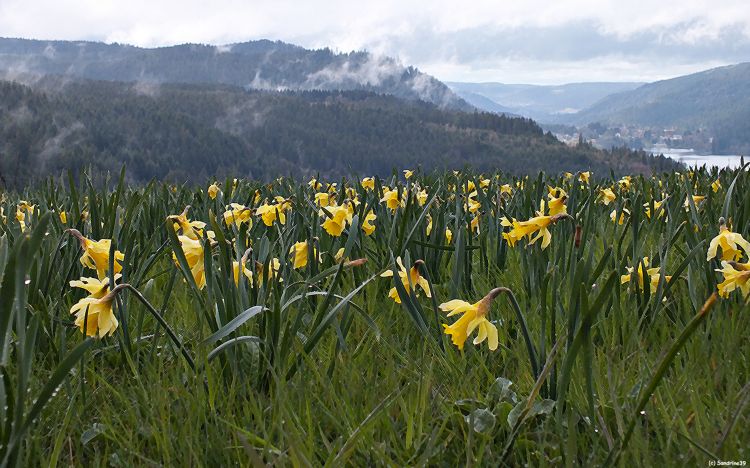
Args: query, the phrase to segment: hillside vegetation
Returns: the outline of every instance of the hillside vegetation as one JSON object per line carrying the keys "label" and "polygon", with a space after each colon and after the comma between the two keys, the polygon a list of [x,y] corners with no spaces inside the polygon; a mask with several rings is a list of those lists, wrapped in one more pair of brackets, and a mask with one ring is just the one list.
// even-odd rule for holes
{"label": "hillside vegetation", "polygon": [[61,82],[59,78],[47,78],[36,83],[35,89],[9,82],[0,83],[0,174],[6,185],[18,186],[34,178],[89,166],[98,172],[115,171],[125,164],[132,182],[144,182],[154,178],[175,181],[196,181],[212,176],[239,175],[268,180],[283,175],[305,176],[320,173],[331,178],[354,173],[388,174],[396,167],[422,167],[426,169],[460,169],[468,165],[478,170],[502,170],[515,173],[530,173],[538,171],[591,170],[604,174],[613,169],[618,172],[640,172],[677,166],[670,161],[624,150],[603,152],[585,145],[575,148],[565,146],[530,120],[480,113],[451,112],[421,101],[407,101],[363,91],[337,92],[324,91],[290,92],[249,91],[227,86],[189,85],[163,85],[146,88],[137,83],[97,82]]}

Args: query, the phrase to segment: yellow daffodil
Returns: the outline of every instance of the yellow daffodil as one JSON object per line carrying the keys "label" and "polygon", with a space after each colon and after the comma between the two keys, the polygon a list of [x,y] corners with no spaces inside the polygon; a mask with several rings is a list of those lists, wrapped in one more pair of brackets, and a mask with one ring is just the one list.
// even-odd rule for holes
{"label": "yellow daffodil", "polygon": [[191,238],[192,239],[197,239],[203,236],[203,230],[205,227],[205,223],[200,221],[191,221],[186,217],[190,207],[188,205],[180,215],[170,215],[169,218],[172,221],[175,232],[181,232],[181,234]]}
{"label": "yellow daffodil", "polygon": [[[660,201],[654,201],[654,212],[657,214],[656,217],[659,218],[663,217],[665,215],[665,211],[662,207],[664,200]],[[652,215],[651,208],[651,204],[647,202],[642,205],[646,208],[645,212],[647,217],[651,220]]]}
{"label": "yellow daffodil", "polygon": [[480,217],[478,214],[471,219],[470,226],[470,228],[472,232],[477,234],[479,233],[479,229]]}
{"label": "yellow daffodil", "polygon": [[[233,277],[235,286],[239,286],[240,270],[240,261],[233,261]],[[246,267],[246,262],[243,257],[242,262],[242,273],[248,280],[252,281],[253,277],[252,271]]]}
{"label": "yellow daffodil", "polygon": [[337,262],[341,262],[341,261],[343,258],[345,252],[345,248],[344,247],[340,247],[334,256],[334,260]]}
{"label": "yellow daffodil", "polygon": [[[297,269],[305,267],[308,263],[308,256],[310,248],[307,241],[303,241],[299,242],[296,242],[290,249],[289,253],[293,255],[293,268]],[[321,260],[318,254],[318,261],[322,261]]]}
{"label": "yellow daffodil", "polygon": [[[26,219],[26,214],[20,204],[16,212],[16,219],[19,223],[21,232],[25,232],[26,228],[27,228]],[[33,213],[33,208],[31,212]]]}
{"label": "yellow daffodil", "polygon": [[347,205],[334,205],[326,208],[327,212],[331,214],[330,218],[327,213],[322,209],[320,210],[319,215],[325,217],[325,221],[321,225],[328,234],[332,236],[337,237],[341,235],[346,225],[352,221],[352,216]]}
{"label": "yellow daffodil", "polygon": [[[516,242],[526,236],[529,240],[529,245],[534,244],[537,240],[542,239],[541,250],[547,249],[551,241],[551,234],[548,228],[552,224],[556,223],[560,219],[571,216],[564,214],[560,214],[552,216],[548,215],[544,215],[544,201],[542,201],[540,208],[536,216],[526,221],[518,221],[514,219],[511,221],[504,217],[501,219],[501,225],[513,228],[508,232],[502,234],[511,246],[515,246]],[[538,234],[532,238],[533,233]]]}
{"label": "yellow daffodil", "polygon": [[361,180],[361,186],[366,190],[374,190],[375,188],[375,181],[373,177],[366,177]]}
{"label": "yellow daffodil", "polygon": [[414,172],[413,170],[403,170],[403,172],[405,179],[409,179],[413,176]]}
{"label": "yellow daffodil", "polygon": [[17,209],[21,211],[25,211],[28,215],[33,215],[36,207],[36,205],[33,205],[26,201],[22,200],[20,201],[19,201]]}
{"label": "yellow daffodil", "polygon": [[315,178],[311,178],[309,182],[308,181],[308,186],[315,190],[320,190],[322,187],[322,183],[321,183]]}
{"label": "yellow daffodil", "polygon": [[236,203],[232,203],[226,207],[226,210],[223,214],[223,218],[226,225],[229,226],[234,225],[239,228],[243,223],[247,223],[249,227],[252,226],[252,220],[253,210],[243,205]]}
{"label": "yellow daffodil", "polygon": [[750,255],[750,242],[744,239],[741,234],[730,231],[722,218],[720,221],[720,231],[718,235],[712,239],[709,245],[707,255],[707,261],[709,261],[717,256],[717,250],[720,246],[722,250],[721,260],[736,261],[742,258],[742,249],[746,254]]}
{"label": "yellow daffodil", "polygon": [[419,206],[424,206],[428,198],[428,194],[426,190],[422,189],[417,192],[416,196]]}
{"label": "yellow daffodil", "polygon": [[[643,269],[644,265],[647,269],[646,274],[649,278],[650,290],[653,294],[657,290],[661,275],[659,267],[652,268],[648,268],[649,264],[649,257],[644,257],[642,262],[639,262],[637,269],[638,273],[638,284],[641,289],[644,287],[644,281],[645,279]],[[628,274],[624,275],[621,275],[621,285],[631,281],[634,270],[634,267],[627,267]],[[665,281],[671,281],[671,276],[665,276]]]}
{"label": "yellow daffodil", "polygon": [[549,214],[551,216],[567,213],[567,208],[565,204],[567,200],[567,193],[563,189],[559,188],[554,188],[550,186],[548,189],[548,196],[549,200],[548,204]]}
{"label": "yellow daffodil", "polygon": [[450,325],[443,324],[445,334],[451,336],[452,343],[457,346],[459,350],[463,350],[465,342],[474,330],[478,330],[477,336],[473,341],[473,345],[478,345],[487,340],[489,349],[494,352],[498,347],[498,329],[487,318],[493,300],[502,290],[498,288],[493,290],[482,299],[474,304],[461,300],[456,299],[440,304],[439,308],[443,311],[448,313],[448,317],[459,314],[463,314],[458,320]]}
{"label": "yellow daffodil", "polygon": [[376,226],[372,223],[377,217],[371,209],[366,215],[362,224],[362,228],[367,236],[371,235],[376,230]]}
{"label": "yellow daffodil", "polygon": [[512,195],[512,190],[513,190],[510,184],[504,184],[500,187],[500,191],[501,195],[503,194]]}
{"label": "yellow daffodil", "polygon": [[623,176],[618,182],[619,187],[623,190],[627,192],[630,188],[631,184],[631,177],[629,176]]}
{"label": "yellow daffodil", "polygon": [[333,204],[333,197],[327,192],[320,192],[315,194],[315,199],[314,201],[317,206],[328,206]]}
{"label": "yellow daffodil", "polygon": [[[281,267],[281,263],[278,258],[272,258],[269,264],[269,271],[264,274],[264,266],[261,262],[256,262],[256,271],[258,279],[258,284],[263,286],[264,279],[269,281],[275,279]],[[281,281],[282,279],[278,280]]]}
{"label": "yellow daffodil", "polygon": [[216,199],[217,195],[220,193],[220,189],[218,185],[214,183],[209,186],[207,191],[210,198],[211,200]]}
{"label": "yellow daffodil", "polygon": [[[692,195],[693,204],[697,207],[695,208],[699,208],[702,202],[705,200],[706,196],[696,195]],[[687,196],[683,204],[683,205],[686,211],[690,209],[689,208],[690,204],[688,199]]]}
{"label": "yellow daffodil", "polygon": [[276,204],[269,204],[265,203],[255,209],[256,215],[260,215],[263,221],[266,226],[271,227],[276,220],[279,220],[280,224],[284,225],[286,220],[284,208]]}
{"label": "yellow daffodil", "polygon": [[563,174],[563,178],[566,180],[571,180],[574,176],[574,174],[570,172],[564,172]]}
{"label": "yellow daffodil", "polygon": [[610,218],[613,223],[617,223],[619,225],[623,225],[625,222],[628,216],[630,216],[630,212],[627,208],[623,208],[620,214],[619,218],[617,218],[617,209],[613,210],[610,214]]}
{"label": "yellow daffodil", "polygon": [[445,235],[447,243],[449,243],[451,242],[453,233],[452,232],[449,228],[446,228],[445,233]]}
{"label": "yellow daffodil", "polygon": [[[200,240],[196,239],[192,239],[187,236],[181,235],[177,237],[179,241],[192,276],[199,289],[205,288],[206,282],[204,264],[204,247]],[[176,255],[173,252],[173,260],[177,266],[179,264]]]}
{"label": "yellow daffodil", "polygon": [[599,198],[601,203],[607,206],[617,198],[616,195],[611,188],[606,188],[604,189],[600,189],[599,194]]}
{"label": "yellow daffodil", "polygon": [[[416,292],[418,287],[422,289],[426,297],[430,298],[431,294],[427,280],[421,276],[417,267],[416,264],[410,268],[408,273],[402,262],[401,257],[397,257],[396,261],[398,268],[398,274],[404,288],[407,293],[411,292],[411,287],[414,287]],[[401,303],[401,299],[395,286],[389,292],[389,297],[393,299],[396,303]],[[393,277],[393,271],[389,269],[379,275],[382,277]]]}
{"label": "yellow daffodil", "polygon": [[579,181],[582,183],[588,184],[589,182],[590,177],[592,173],[590,171],[586,171],[584,172],[580,172],[578,176]]}
{"label": "yellow daffodil", "polygon": [[67,224],[67,213],[64,211],[60,211],[59,216],[60,222],[63,224]]}
{"label": "yellow daffodil", "polygon": [[722,186],[719,179],[716,179],[711,185],[711,187],[714,193],[717,193],[722,187]]}
{"label": "yellow daffodil", "polygon": [[[85,289],[90,295],[82,299],[71,307],[70,313],[75,315],[75,325],[87,336],[97,336],[101,338],[114,333],[118,326],[118,321],[113,312],[112,305],[114,294],[109,294],[109,278],[102,279],[83,277],[79,280],[71,281],[69,286]],[[119,279],[120,275],[116,275],[115,280]]]}
{"label": "yellow daffodil", "polygon": [[729,294],[736,289],[739,288],[746,299],[750,294],[750,263],[741,263],[722,261],[722,269],[716,269],[723,274],[724,281],[717,286],[721,297],[728,298]]}
{"label": "yellow daffodil", "polygon": [[[79,240],[83,253],[80,259],[80,263],[85,267],[97,270],[98,279],[102,279],[106,277],[106,273],[109,267],[109,256],[111,245],[111,239],[103,239],[98,241],[94,241],[85,237],[78,231],[74,229],[68,231]],[[124,254],[119,251],[115,251],[114,268],[114,274],[119,273],[122,269],[121,261],[124,260]]]}
{"label": "yellow daffodil", "polygon": [[387,207],[391,210],[395,212],[401,205],[401,201],[399,197],[398,191],[397,189],[391,190],[384,186],[384,192],[383,196],[380,201],[385,202]]}

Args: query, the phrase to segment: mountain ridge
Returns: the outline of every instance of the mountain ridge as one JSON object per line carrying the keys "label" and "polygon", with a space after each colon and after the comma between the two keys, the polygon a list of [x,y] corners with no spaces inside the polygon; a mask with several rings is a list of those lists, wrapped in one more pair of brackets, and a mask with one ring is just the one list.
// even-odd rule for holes
{"label": "mountain ridge", "polygon": [[109,44],[91,41],[51,41],[15,38],[0,38],[0,71],[6,79],[31,76],[58,75],[95,80],[118,81],[137,81],[161,83],[194,83],[223,84],[260,89],[283,90],[362,90],[394,95],[402,99],[427,101],[444,108],[470,111],[474,108],[453,93],[445,84],[413,67],[403,65],[393,58],[377,55],[364,51],[337,53],[328,48],[310,49],[280,41],[261,40],[223,45],[184,44],[154,48],[146,48],[117,43]]}

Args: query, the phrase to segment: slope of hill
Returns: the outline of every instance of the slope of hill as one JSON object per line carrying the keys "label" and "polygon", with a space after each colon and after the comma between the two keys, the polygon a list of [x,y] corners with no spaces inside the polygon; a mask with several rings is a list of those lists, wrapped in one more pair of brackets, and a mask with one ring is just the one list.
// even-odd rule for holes
{"label": "slope of hill", "polygon": [[207,177],[230,175],[269,179],[284,174],[307,176],[317,173],[330,177],[355,173],[388,175],[394,168],[459,169],[468,164],[478,170],[503,170],[520,173],[571,171],[592,169],[602,175],[612,168],[619,172],[645,172],[651,168],[670,169],[676,166],[670,161],[627,151],[605,152],[586,146],[575,148],[564,145],[531,121],[492,114],[447,111],[421,101],[407,101],[363,91],[333,92],[328,91],[286,92],[249,91],[237,87],[210,85],[165,85],[143,88],[140,84],[94,81],[61,83],[59,77],[39,80],[36,89],[10,82],[0,82],[0,177],[5,185],[20,185],[32,178],[89,165],[100,171],[117,170],[124,162],[134,183],[156,178],[178,181],[201,180]]}
{"label": "slope of hill", "polygon": [[611,95],[572,117],[571,122],[579,125],[594,122],[615,125],[637,125],[647,127],[677,127],[685,129],[707,129],[714,134],[714,152],[750,153],[750,63],[742,63],[643,85],[633,90]]}
{"label": "slope of hill", "polygon": [[138,81],[148,83],[209,83],[270,90],[364,90],[387,94],[410,100],[420,99],[445,108],[468,110],[473,109],[440,81],[412,67],[405,67],[392,58],[378,56],[365,52],[335,53],[329,49],[311,50],[278,41],[263,40],[222,46],[189,44],[158,48],[141,48],[127,45],[77,41],[47,41],[0,38],[0,75],[10,80],[45,75],[62,75],[95,80],[122,81]]}
{"label": "slope of hill", "polygon": [[[633,89],[642,84],[626,82],[618,83],[598,82],[584,83],[575,83],[549,86],[520,84],[448,82],[448,86],[465,99],[465,93],[470,93],[482,96],[506,108],[510,112],[529,117],[544,123],[561,123],[567,120],[568,116],[589,106],[609,95]],[[490,110],[476,103],[472,103],[484,110]]]}

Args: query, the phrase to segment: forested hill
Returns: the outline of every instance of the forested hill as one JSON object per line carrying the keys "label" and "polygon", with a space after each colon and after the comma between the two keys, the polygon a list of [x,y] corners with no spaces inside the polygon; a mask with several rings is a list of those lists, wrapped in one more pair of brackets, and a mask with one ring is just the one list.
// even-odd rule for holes
{"label": "forested hill", "polygon": [[603,152],[587,146],[570,148],[542,131],[534,121],[483,113],[468,113],[442,110],[428,103],[403,101],[393,97],[361,91],[337,92],[277,92],[249,91],[228,86],[165,85],[146,88],[138,84],[90,81],[61,84],[57,78],[45,78],[33,88],[10,82],[0,82],[0,174],[6,185],[20,184],[33,178],[90,165],[100,171],[117,170],[124,162],[134,183],[156,178],[177,181],[203,180],[207,177],[230,175],[269,179],[284,174],[307,176],[319,172],[325,176],[388,174],[395,168],[456,169],[469,165],[479,170],[500,169],[518,173],[551,172],[593,169],[603,175],[610,167],[623,172],[647,171],[649,167],[672,168],[672,162],[626,151]]}
{"label": "forested hill", "polygon": [[646,127],[675,127],[692,130],[707,129],[713,136],[713,151],[720,153],[748,154],[750,150],[750,63],[741,63],[647,84],[630,91],[610,95],[582,112],[570,116],[572,121],[578,124],[598,122],[614,125],[638,125]]}
{"label": "forested hill", "polygon": [[37,75],[65,75],[71,77],[99,80],[152,83],[192,83],[225,84],[249,88],[271,90],[364,90],[393,95],[408,100],[420,99],[450,109],[472,110],[471,106],[456,95],[442,82],[412,67],[404,66],[394,59],[363,52],[335,53],[329,49],[311,50],[283,42],[263,40],[221,46],[189,44],[157,48],[142,48],[127,45],[80,41],[47,41],[0,38],[0,75],[10,80]]}

